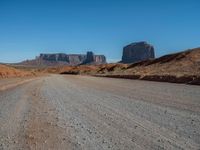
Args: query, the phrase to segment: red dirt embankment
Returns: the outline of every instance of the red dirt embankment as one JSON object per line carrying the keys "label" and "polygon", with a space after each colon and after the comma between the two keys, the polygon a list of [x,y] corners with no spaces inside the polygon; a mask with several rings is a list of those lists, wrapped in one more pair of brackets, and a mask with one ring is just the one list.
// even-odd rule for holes
{"label": "red dirt embankment", "polygon": [[34,72],[21,70],[17,69],[14,68],[9,66],[3,65],[0,64],[0,78],[4,78],[17,77],[21,77],[34,76],[35,74]]}
{"label": "red dirt embankment", "polygon": [[179,83],[200,84],[200,48],[197,48],[189,50],[173,54],[166,55],[156,59],[143,61],[137,63],[129,64],[121,64],[117,63],[113,64],[95,65],[88,66],[84,65],[82,66],[70,67],[70,66],[50,68],[46,69],[46,72],[65,74],[82,74],[98,76],[107,77],[121,78],[146,80],[157,81],[168,82]]}
{"label": "red dirt embankment", "polygon": [[163,56],[157,59],[144,61],[132,64],[130,64],[125,68],[119,67],[119,65],[114,67],[110,72],[105,66],[102,70],[101,68],[98,76],[112,77],[119,78],[140,79],[144,80],[157,81],[168,82],[179,83],[183,83],[196,84],[200,85],[200,48],[196,48],[196,49],[189,50],[182,52]]}

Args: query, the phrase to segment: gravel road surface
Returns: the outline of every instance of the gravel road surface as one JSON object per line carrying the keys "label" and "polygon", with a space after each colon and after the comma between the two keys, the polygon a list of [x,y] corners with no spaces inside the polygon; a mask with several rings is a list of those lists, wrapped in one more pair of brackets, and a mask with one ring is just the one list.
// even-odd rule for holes
{"label": "gravel road surface", "polygon": [[[0,93],[0,150],[32,149],[35,150],[64,150],[68,149],[81,150],[101,150],[105,149],[122,150],[148,150],[176,149],[195,150],[200,150],[200,86],[143,81],[119,79],[103,78],[85,76],[57,75],[51,75],[38,78],[32,79],[17,85],[11,81],[0,81],[1,88]],[[5,84],[7,88],[2,88]],[[7,86],[10,84],[16,86]]]}

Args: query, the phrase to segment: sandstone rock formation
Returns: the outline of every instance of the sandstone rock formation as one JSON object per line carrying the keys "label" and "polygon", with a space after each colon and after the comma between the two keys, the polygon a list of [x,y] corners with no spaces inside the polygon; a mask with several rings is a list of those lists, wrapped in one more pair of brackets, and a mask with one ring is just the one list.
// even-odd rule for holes
{"label": "sandstone rock formation", "polygon": [[41,55],[37,58],[38,60],[47,61],[54,63],[64,64],[77,65],[81,63],[86,59],[86,55],[78,54],[69,54],[60,53],[56,54],[39,54]]}
{"label": "sandstone rock formation", "polygon": [[88,51],[86,57],[86,58],[82,64],[94,64],[92,63],[98,64],[102,64],[106,63],[106,57],[103,55],[94,55],[94,53],[90,51]]}
{"label": "sandstone rock formation", "polygon": [[89,63],[94,62],[94,56],[93,52],[89,51],[88,50],[85,61],[84,62],[85,64]]}
{"label": "sandstone rock formation", "polygon": [[70,65],[74,66],[84,64],[102,64],[106,63],[106,57],[103,55],[94,55],[93,52],[87,52],[87,54],[66,54],[62,53],[52,54],[39,54],[41,55],[35,58],[37,59],[32,60],[28,60],[18,64],[22,65],[36,67],[42,67],[53,66],[66,65]]}
{"label": "sandstone rock formation", "polygon": [[94,58],[94,62],[98,62],[95,64],[105,64],[106,62],[106,57],[103,55],[95,55]]}
{"label": "sandstone rock formation", "polygon": [[135,42],[137,43],[133,43],[124,47],[123,50],[122,63],[133,63],[141,61],[150,59],[155,58],[154,47],[146,42]]}

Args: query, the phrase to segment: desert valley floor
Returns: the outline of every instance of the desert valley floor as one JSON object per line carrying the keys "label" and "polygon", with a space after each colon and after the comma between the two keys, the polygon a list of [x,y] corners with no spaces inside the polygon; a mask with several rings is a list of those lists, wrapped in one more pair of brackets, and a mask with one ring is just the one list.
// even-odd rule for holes
{"label": "desert valley floor", "polygon": [[174,149],[196,150],[200,148],[200,86],[168,83],[122,79],[116,79],[73,75],[47,75],[47,76],[22,79],[4,79],[0,80],[0,149],[4,149],[8,150],[13,149],[72,149],[84,150],[105,149],[125,149],[130,150],[137,149],[141,150],[150,149],[154,150],[167,149]]}

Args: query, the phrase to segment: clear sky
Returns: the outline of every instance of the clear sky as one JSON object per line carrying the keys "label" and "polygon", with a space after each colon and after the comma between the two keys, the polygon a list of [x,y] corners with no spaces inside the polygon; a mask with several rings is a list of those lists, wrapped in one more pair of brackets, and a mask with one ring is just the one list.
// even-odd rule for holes
{"label": "clear sky", "polygon": [[109,61],[116,61],[121,59],[123,46],[130,43],[140,41],[146,41],[154,45],[157,57],[165,54],[183,50],[189,48],[200,47],[200,0],[0,0],[0,62],[17,62],[22,60],[34,58],[41,53],[52,53],[56,52],[73,53],[86,53],[87,50],[91,50],[98,54],[105,54]]}

